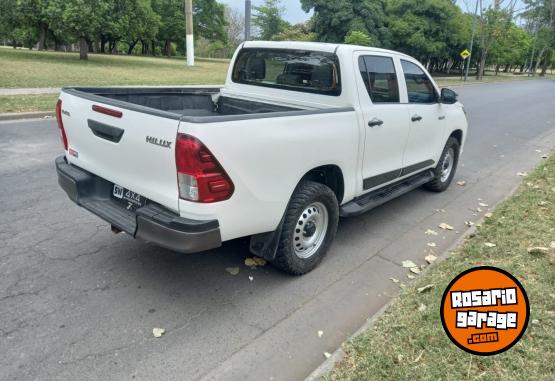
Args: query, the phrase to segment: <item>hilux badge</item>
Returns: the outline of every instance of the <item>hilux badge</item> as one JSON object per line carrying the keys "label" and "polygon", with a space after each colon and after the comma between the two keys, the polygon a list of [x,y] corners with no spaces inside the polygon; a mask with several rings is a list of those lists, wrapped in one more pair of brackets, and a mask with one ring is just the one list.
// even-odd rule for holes
{"label": "hilux badge", "polygon": [[171,149],[172,143],[172,142],[161,139],[155,138],[156,137],[147,136],[146,138],[146,142],[151,144]]}

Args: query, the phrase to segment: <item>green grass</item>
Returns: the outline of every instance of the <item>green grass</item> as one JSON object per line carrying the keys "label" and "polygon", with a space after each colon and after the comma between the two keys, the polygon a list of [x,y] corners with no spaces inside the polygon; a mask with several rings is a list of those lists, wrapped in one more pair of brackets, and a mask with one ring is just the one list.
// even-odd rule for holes
{"label": "green grass", "polygon": [[47,94],[45,95],[28,95],[6,96],[0,96],[0,113],[32,112],[37,111],[54,111],[58,94]]}
{"label": "green grass", "polygon": [[0,48],[0,88],[59,87],[77,85],[96,85],[100,86],[119,85],[176,85],[199,84],[224,84],[228,64],[228,60],[217,60],[197,59],[196,66],[187,68],[183,59],[128,56],[97,55],[91,54],[88,61],[80,61],[78,53],[39,52],[20,49]]}
{"label": "green grass", "polygon": [[[549,246],[555,239],[555,156],[553,156],[527,177],[517,193],[498,207],[491,218],[486,220],[481,228],[446,260],[434,266],[417,281],[401,290],[400,295],[371,329],[345,344],[346,357],[325,380],[336,380],[482,380],[553,380],[555,373],[555,250],[542,255],[528,254],[527,248],[533,246]],[[528,294],[531,306],[531,320],[537,320],[536,324],[530,324],[520,342],[508,351],[499,355],[487,357],[473,356],[457,348],[447,337],[443,330],[439,314],[439,306],[444,289],[456,275],[469,268],[483,265],[491,265],[507,270],[520,280]],[[416,288],[433,283],[434,287],[429,293],[418,293]],[[485,241],[497,244],[495,248],[485,248]],[[418,311],[421,304],[426,306],[425,311]]]}
{"label": "green grass", "polygon": [[447,77],[443,76],[439,76],[433,77],[439,86],[448,86],[470,84],[500,82],[527,80],[546,78],[555,78],[555,76],[549,73],[547,73],[545,77],[540,77],[539,74],[535,76],[529,76],[525,74],[521,75],[517,75],[509,73],[503,73],[501,72],[496,75],[492,72],[486,72],[486,75],[484,76],[482,81],[477,81],[474,75],[470,75],[465,83],[461,78],[460,75],[456,76],[451,76]]}

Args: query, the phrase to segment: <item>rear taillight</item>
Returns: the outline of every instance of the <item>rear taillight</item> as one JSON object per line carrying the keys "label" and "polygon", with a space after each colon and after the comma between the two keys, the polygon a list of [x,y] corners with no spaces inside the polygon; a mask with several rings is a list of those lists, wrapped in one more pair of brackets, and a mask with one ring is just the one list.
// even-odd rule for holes
{"label": "rear taillight", "polygon": [[59,99],[56,106],[56,117],[60,135],[65,151],[69,150],[68,149],[68,141],[67,136],[65,132],[63,123],[62,118],[62,101],[63,100]]}
{"label": "rear taillight", "polygon": [[197,139],[188,135],[182,134],[178,134],[175,149],[178,180],[180,198],[190,201],[205,203],[210,203],[227,200],[231,197],[234,191],[234,187],[233,183],[225,171],[210,151]]}

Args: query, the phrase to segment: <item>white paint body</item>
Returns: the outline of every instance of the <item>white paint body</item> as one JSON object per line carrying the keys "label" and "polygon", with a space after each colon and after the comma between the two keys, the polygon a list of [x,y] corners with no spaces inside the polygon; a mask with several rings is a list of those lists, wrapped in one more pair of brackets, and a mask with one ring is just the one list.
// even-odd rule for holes
{"label": "white paint body", "polygon": [[[310,115],[271,117],[209,123],[189,123],[124,109],[125,117],[117,127],[125,128],[126,132],[119,144],[97,139],[86,127],[92,104],[100,104],[62,92],[63,109],[71,112],[72,118],[63,118],[71,148],[80,152],[78,159],[66,153],[68,161],[97,175],[134,191],[190,219],[219,221],[223,241],[275,230],[281,220],[294,189],[307,172],[322,165],[335,165],[341,169],[344,180],[344,204],[372,190],[363,188],[364,179],[427,160],[438,162],[447,139],[454,130],[461,130],[466,140],[467,121],[461,104],[409,104],[400,59],[415,63],[426,72],[423,66],[411,57],[392,51],[357,46],[296,42],[255,42],[244,43],[248,47],[265,47],[336,52],[340,62],[342,91],[340,96],[329,96],[234,83],[231,79],[232,63],[221,94],[230,97],[308,109],[351,107],[353,111]],[[229,200],[208,205],[179,199],[174,152],[144,142],[145,136],[150,135],[175,143],[177,132],[194,136],[203,142],[219,161],[234,183],[235,191]],[[358,59],[359,55],[379,55],[393,58],[397,72],[401,102],[397,104],[372,104],[359,71]],[[114,118],[95,113],[95,120],[114,125]],[[370,128],[367,122],[376,117],[385,121],[382,126]],[[411,116],[417,112],[424,117],[423,123],[411,123]]]}
{"label": "white paint body", "polygon": [[190,66],[194,66],[195,64],[194,42],[194,37],[191,33],[191,35],[186,35],[186,45],[187,61],[187,65]]}

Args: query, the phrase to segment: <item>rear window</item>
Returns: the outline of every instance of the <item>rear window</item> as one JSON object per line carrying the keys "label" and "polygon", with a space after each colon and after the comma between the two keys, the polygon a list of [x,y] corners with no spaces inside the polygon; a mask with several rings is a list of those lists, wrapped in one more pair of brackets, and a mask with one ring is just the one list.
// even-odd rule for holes
{"label": "rear window", "polygon": [[341,94],[339,63],[336,54],[312,51],[276,49],[258,49],[248,48],[242,50],[238,56],[233,71],[232,78],[233,82],[244,84],[290,90],[336,96]]}

